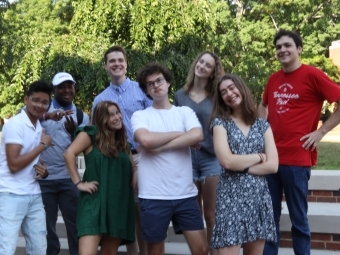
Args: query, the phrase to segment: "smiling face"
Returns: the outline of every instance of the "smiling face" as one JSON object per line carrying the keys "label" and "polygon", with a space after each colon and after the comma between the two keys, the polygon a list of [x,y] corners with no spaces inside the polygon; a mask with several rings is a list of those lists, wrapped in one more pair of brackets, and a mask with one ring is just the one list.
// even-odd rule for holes
{"label": "smiling face", "polygon": [[42,116],[47,110],[49,106],[50,100],[50,98],[48,94],[43,92],[34,92],[28,96],[26,95],[24,99],[24,102],[26,106],[26,112],[28,116],[31,120],[36,120],[42,117]]}
{"label": "smiling face", "polygon": [[114,51],[107,54],[106,59],[106,61],[104,65],[105,70],[109,73],[110,77],[116,79],[120,79],[124,77],[125,77],[126,72],[127,68],[127,63],[125,57],[123,53],[119,51]]}
{"label": "smiling face", "polygon": [[282,66],[287,67],[294,66],[300,63],[299,58],[299,57],[302,50],[301,46],[297,47],[292,37],[286,36],[281,36],[276,42],[276,55],[279,61],[282,65]]}
{"label": "smiling face", "polygon": [[107,127],[113,131],[118,130],[122,128],[122,115],[118,108],[114,105],[110,105],[108,108],[109,117],[107,123]]}
{"label": "smiling face", "polygon": [[54,97],[56,101],[61,105],[59,106],[66,106],[72,103],[73,99],[75,95],[75,86],[73,82],[71,81],[66,81],[56,86],[54,86]]}
{"label": "smiling face", "polygon": [[207,54],[203,54],[199,60],[197,62],[195,66],[195,76],[199,77],[200,78],[207,78],[205,79],[211,78],[214,76],[215,66],[216,65],[215,60],[210,54],[206,53]]}
{"label": "smiling face", "polygon": [[219,92],[222,98],[224,103],[233,110],[241,106],[242,100],[242,96],[239,90],[236,86],[233,80],[229,79],[225,79],[227,80],[222,81],[219,87]]}

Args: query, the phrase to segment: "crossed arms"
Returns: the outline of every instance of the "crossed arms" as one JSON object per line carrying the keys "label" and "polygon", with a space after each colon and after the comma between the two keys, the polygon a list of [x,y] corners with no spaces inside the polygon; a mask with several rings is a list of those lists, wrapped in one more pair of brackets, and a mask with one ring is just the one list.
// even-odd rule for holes
{"label": "crossed arms", "polygon": [[134,134],[134,139],[146,150],[155,152],[159,152],[170,149],[176,149],[190,146],[198,143],[203,140],[203,133],[201,128],[196,127],[192,129],[185,133],[179,131],[165,132],[152,132],[144,128],[137,129]]}
{"label": "crossed arms", "polygon": [[217,125],[213,127],[213,135],[214,149],[217,157],[220,163],[223,168],[237,172],[242,172],[244,169],[249,168],[248,173],[255,175],[263,175],[267,174],[276,173],[278,168],[278,156],[271,128],[268,128],[264,135],[264,146],[265,150],[264,155],[265,155],[264,160],[261,164],[261,157],[257,154],[250,154],[244,155],[232,154],[228,142],[226,128]]}

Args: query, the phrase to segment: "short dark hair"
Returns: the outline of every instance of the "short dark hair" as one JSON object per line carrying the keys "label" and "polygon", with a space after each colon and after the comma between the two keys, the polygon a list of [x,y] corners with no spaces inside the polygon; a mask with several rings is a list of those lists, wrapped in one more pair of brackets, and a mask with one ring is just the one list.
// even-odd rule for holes
{"label": "short dark hair", "polygon": [[276,46],[276,42],[283,36],[287,36],[293,39],[296,45],[296,48],[301,47],[302,49],[303,45],[302,39],[301,37],[298,33],[293,31],[287,30],[281,28],[276,34],[274,38],[274,46]]}
{"label": "short dark hair", "polygon": [[153,62],[148,64],[141,69],[139,71],[137,75],[137,80],[142,91],[148,96],[147,91],[146,80],[148,76],[161,73],[164,77],[167,82],[171,84],[170,85],[167,92],[171,91],[171,87],[172,75],[169,69],[167,68],[162,64],[158,62]]}
{"label": "short dark hair", "polygon": [[43,80],[38,80],[29,85],[29,87],[26,93],[27,96],[29,96],[33,94],[34,93],[42,92],[48,94],[51,99],[52,89],[53,91],[53,89],[51,85],[47,82]]}
{"label": "short dark hair", "polygon": [[109,53],[110,54],[112,52],[122,52],[124,56],[125,60],[126,61],[127,61],[126,54],[126,52],[124,48],[118,45],[113,45],[115,46],[112,46],[108,49],[105,51],[104,56],[104,63],[108,62],[107,61],[107,57]]}

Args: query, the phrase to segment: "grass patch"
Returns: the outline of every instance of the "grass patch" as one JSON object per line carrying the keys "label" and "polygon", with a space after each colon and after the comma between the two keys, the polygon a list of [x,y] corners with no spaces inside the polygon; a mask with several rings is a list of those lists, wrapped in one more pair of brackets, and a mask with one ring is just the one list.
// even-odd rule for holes
{"label": "grass patch", "polygon": [[322,170],[339,170],[340,168],[340,143],[326,142],[320,142],[317,148],[318,148],[318,164],[311,169]]}

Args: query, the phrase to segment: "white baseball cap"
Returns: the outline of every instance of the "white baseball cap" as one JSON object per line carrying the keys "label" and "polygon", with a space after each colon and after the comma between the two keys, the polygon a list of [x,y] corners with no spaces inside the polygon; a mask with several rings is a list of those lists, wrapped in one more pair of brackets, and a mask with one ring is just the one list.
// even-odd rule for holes
{"label": "white baseball cap", "polygon": [[62,82],[67,81],[73,81],[71,82],[76,83],[74,79],[69,73],[64,72],[60,72],[58,73],[54,76],[54,77],[52,81],[53,86],[57,86],[61,84]]}

